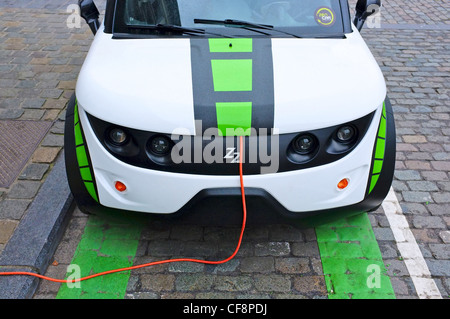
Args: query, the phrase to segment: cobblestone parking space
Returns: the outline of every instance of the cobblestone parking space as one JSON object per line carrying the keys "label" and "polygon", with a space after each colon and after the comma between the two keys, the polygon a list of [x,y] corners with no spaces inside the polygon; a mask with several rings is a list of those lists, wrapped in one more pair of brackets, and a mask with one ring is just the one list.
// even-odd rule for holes
{"label": "cobblestone parking space", "polygon": [[[383,71],[394,112],[397,130],[397,154],[393,190],[411,231],[442,298],[449,299],[450,295],[450,65],[450,2],[442,0],[392,0],[383,2],[380,18],[381,28],[364,28],[362,34]],[[80,28],[68,28],[66,22],[72,12],[66,8],[77,1],[23,0],[0,0],[0,121],[33,121],[50,123],[50,128],[10,187],[0,189],[0,255],[30,206],[64,148],[63,142],[65,107],[74,90],[78,74],[93,38],[92,33],[82,20]],[[300,230],[284,225],[272,225],[267,227],[254,226],[246,230],[242,247],[236,259],[224,265],[214,266],[186,263],[164,265],[131,271],[124,297],[132,299],[225,298],[330,298],[326,285],[315,229]],[[137,264],[174,257],[228,256],[234,248],[239,233],[239,227],[174,226],[166,223],[146,223],[142,230],[133,263]],[[385,210],[381,207],[368,215],[396,298],[419,298],[417,289]],[[92,221],[76,209],[71,217],[66,231],[47,271],[46,276],[63,278],[77,251],[85,229]],[[54,299],[62,285],[41,280],[34,299]],[[95,1],[100,9],[104,8],[105,0]],[[357,0],[349,0],[352,11]],[[109,224],[104,226],[103,231],[108,231]]]}

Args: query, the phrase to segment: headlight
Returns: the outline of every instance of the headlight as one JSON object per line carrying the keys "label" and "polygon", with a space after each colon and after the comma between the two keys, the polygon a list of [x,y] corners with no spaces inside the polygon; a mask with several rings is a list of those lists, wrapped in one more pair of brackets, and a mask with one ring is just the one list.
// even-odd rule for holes
{"label": "headlight", "polygon": [[162,156],[167,155],[171,150],[173,142],[167,137],[165,136],[155,136],[150,142],[150,149],[155,155]]}
{"label": "headlight", "polygon": [[336,134],[336,136],[339,142],[346,143],[353,141],[356,135],[356,131],[354,127],[349,125],[347,125],[339,128]]}
{"label": "headlight", "polygon": [[294,151],[300,154],[308,154],[315,150],[317,144],[315,138],[311,135],[307,134],[303,134],[303,135],[298,136],[294,141],[293,145]]}
{"label": "headlight", "polygon": [[112,128],[109,132],[108,136],[110,141],[111,142],[115,145],[120,146],[126,143],[128,138],[128,136],[125,131],[120,128]]}

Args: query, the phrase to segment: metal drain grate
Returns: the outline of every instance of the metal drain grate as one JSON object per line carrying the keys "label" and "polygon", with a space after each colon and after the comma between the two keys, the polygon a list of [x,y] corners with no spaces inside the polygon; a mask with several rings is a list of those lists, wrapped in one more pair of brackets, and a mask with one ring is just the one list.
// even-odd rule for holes
{"label": "metal drain grate", "polygon": [[17,177],[49,129],[52,123],[45,121],[28,121],[6,120],[0,120],[0,188],[9,187]]}

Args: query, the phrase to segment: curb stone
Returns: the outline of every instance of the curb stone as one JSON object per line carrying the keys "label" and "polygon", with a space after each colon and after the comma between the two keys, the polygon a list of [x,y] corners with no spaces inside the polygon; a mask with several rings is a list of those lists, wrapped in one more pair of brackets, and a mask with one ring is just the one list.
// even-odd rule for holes
{"label": "curb stone", "polygon": [[[62,235],[66,227],[73,200],[66,178],[64,158],[65,153],[61,152],[53,168],[30,207],[27,213],[21,221],[0,255],[0,271],[25,271],[43,274],[49,265]],[[28,299],[32,297],[39,283],[39,278],[25,276],[13,276],[9,277],[0,277],[0,299]]]}

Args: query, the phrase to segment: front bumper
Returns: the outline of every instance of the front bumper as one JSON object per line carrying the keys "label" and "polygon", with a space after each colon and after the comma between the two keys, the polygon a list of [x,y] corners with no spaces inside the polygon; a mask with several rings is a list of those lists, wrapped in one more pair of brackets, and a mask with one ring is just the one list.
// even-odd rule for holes
{"label": "front bumper", "polygon": [[[124,163],[110,154],[99,141],[89,122],[87,114],[79,106],[79,119],[82,127],[95,187],[96,200],[84,190],[79,176],[73,142],[70,141],[70,119],[73,114],[68,108],[66,123],[66,164],[68,168],[69,183],[77,203],[83,211],[92,213],[109,209],[140,212],[174,216],[178,217],[188,212],[193,216],[204,209],[206,214],[213,208],[215,213],[208,213],[211,218],[218,219],[219,207],[227,217],[237,212],[239,217],[241,210],[238,165],[232,164],[236,166],[236,175],[224,176],[203,175],[167,172],[138,167]],[[387,122],[384,157],[381,171],[374,182],[373,174],[374,158],[376,154],[376,144],[383,108],[378,108],[364,137],[358,145],[344,158],[328,164],[300,170],[260,175],[243,175],[249,210],[249,219],[261,220],[265,210],[271,213],[276,212],[278,216],[296,219],[320,215],[338,216],[342,214],[352,214],[373,209],[380,205],[386,196],[391,185],[395,161],[395,128],[391,105],[386,99],[386,113]],[[127,191],[119,193],[114,186],[116,181],[120,181],[127,185]],[[345,190],[338,190],[337,185],[345,177],[351,182]]]}

